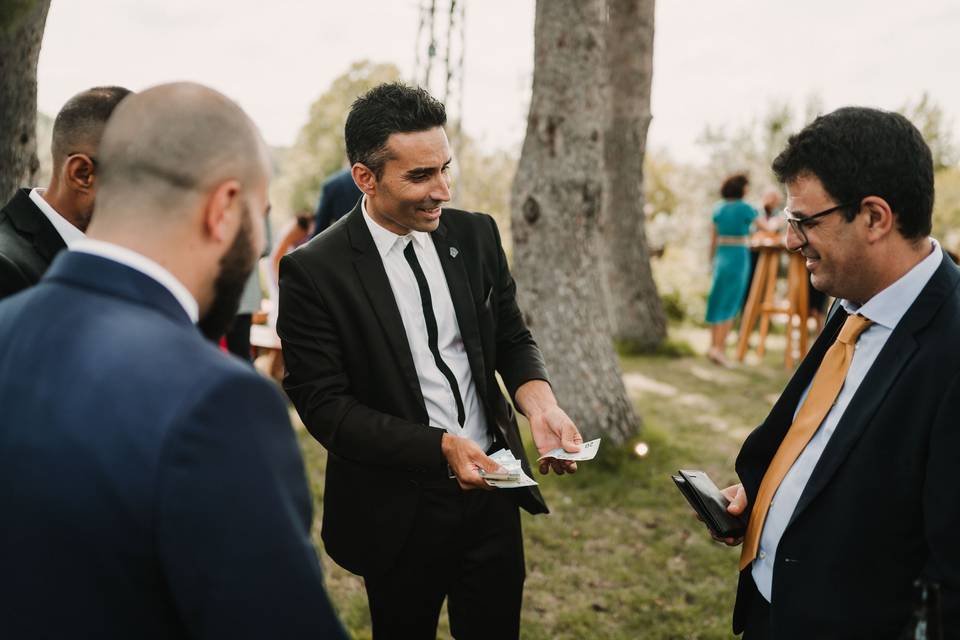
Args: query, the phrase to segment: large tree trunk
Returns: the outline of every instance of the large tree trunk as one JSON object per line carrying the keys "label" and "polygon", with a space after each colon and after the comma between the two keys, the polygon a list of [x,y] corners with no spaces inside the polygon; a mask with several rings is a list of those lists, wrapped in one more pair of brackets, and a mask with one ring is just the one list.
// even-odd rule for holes
{"label": "large tree trunk", "polygon": [[644,224],[643,163],[648,128],[651,120],[650,106],[654,31],[654,0],[607,0],[608,14],[606,45],[607,92],[610,109],[604,141],[605,165],[605,196],[601,222],[607,250],[604,254],[608,303],[614,337],[629,351],[645,351],[657,346],[666,338],[666,319],[651,271]]}
{"label": "large tree trunk", "polygon": [[0,0],[0,204],[7,202],[12,196],[16,188],[22,185],[32,185],[39,168],[39,161],[36,154],[37,64],[50,0]]}
{"label": "large tree trunk", "polygon": [[601,90],[603,61],[602,0],[539,0],[536,7],[535,60],[532,97],[525,140],[512,192],[512,225],[515,271],[522,310],[543,351],[559,401],[587,437],[603,436],[620,443],[636,432],[638,421],[625,391],[611,337],[601,286],[599,219],[603,195],[603,161],[602,132],[605,108]]}

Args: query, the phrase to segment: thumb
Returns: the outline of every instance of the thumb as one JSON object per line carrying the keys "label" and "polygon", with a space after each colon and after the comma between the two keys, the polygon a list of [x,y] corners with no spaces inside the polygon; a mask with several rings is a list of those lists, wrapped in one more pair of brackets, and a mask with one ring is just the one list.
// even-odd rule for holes
{"label": "thumb", "polygon": [[486,455],[482,454],[472,461],[480,468],[487,472],[496,472],[500,470],[501,466]]}
{"label": "thumb", "polygon": [[572,453],[580,451],[583,439],[580,433],[572,423],[566,423],[562,429],[561,438],[561,445],[564,451]]}
{"label": "thumb", "polygon": [[736,495],[727,507],[728,512],[735,515],[738,515],[743,512],[746,506],[746,496],[742,485],[737,487]]}

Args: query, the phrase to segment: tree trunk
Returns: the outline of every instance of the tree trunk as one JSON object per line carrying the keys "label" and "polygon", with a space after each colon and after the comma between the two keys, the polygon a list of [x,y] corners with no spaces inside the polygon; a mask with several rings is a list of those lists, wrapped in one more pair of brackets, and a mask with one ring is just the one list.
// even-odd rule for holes
{"label": "tree trunk", "polygon": [[50,0],[0,0],[0,203],[6,203],[20,185],[32,185],[39,168],[36,147],[37,81],[36,76],[39,53]]}
{"label": "tree trunk", "polygon": [[602,0],[539,0],[536,7],[534,76],[527,131],[512,191],[512,225],[515,271],[521,308],[543,351],[558,399],[587,438],[602,436],[621,443],[636,432],[639,422],[625,392],[618,360],[612,346],[608,315],[599,283],[602,278],[600,259],[601,241],[599,219],[603,195],[603,156],[602,131],[605,108],[601,90],[603,62]]}
{"label": "tree trunk", "polygon": [[604,140],[605,166],[605,195],[601,220],[606,249],[604,256],[608,304],[614,336],[627,351],[647,351],[662,343],[666,336],[666,319],[652,274],[645,230],[643,179],[643,163],[648,128],[651,120],[650,106],[654,31],[654,0],[607,0],[608,14],[606,45],[607,94],[610,108]]}

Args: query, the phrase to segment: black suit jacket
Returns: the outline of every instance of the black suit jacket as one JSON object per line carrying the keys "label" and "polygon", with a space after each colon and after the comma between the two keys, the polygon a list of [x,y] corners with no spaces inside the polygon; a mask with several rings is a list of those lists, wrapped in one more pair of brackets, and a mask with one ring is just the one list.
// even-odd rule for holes
{"label": "black suit jacket", "polygon": [[[960,638],[960,387],[960,271],[945,255],[941,265],[896,327],[852,399],[813,472],[778,547],[772,589],[773,637],[780,639],[895,638],[910,618],[913,580],[922,576],[941,582],[947,638]],[[737,459],[737,471],[752,505],[763,476],[790,425],[799,400],[848,315],[840,308],[832,317],[764,422],[747,438]],[[749,601],[745,590],[751,579],[749,566],[741,575],[734,615],[734,631],[741,631]]]}
{"label": "black suit jacket", "polygon": [[19,189],[11,201],[0,210],[0,298],[8,296],[37,283],[49,266],[56,254],[65,247],[64,241],[48,219],[29,197],[30,189]]}
{"label": "black suit jacket", "polygon": [[[428,426],[428,417],[401,317],[380,257],[358,204],[348,216],[281,261],[278,330],[288,371],[283,385],[308,429],[328,449],[322,535],[331,558],[360,576],[390,567],[413,524],[424,480],[447,475],[440,443],[443,431]],[[492,217],[445,208],[438,229],[431,234],[445,274],[478,393],[497,441],[511,450],[530,474],[513,411],[501,392],[494,373],[499,372],[510,395],[525,381],[547,378],[542,356],[523,320],[515,300],[515,287]],[[510,490],[521,506],[532,513],[548,511],[539,491],[535,488]]]}

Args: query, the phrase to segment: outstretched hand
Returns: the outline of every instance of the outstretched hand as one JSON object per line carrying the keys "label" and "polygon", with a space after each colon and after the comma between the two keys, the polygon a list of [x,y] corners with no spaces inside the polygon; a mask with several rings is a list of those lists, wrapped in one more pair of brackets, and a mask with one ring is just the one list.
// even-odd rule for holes
{"label": "outstretched hand", "polygon": [[[580,451],[583,439],[574,423],[559,406],[549,384],[545,380],[534,379],[525,383],[518,388],[515,394],[518,407],[528,418],[533,438],[539,453],[543,455],[554,449],[562,447],[564,451],[572,453]],[[552,468],[558,475],[577,472],[576,462],[546,458],[539,463],[540,473],[546,475]]]}
{"label": "outstretched hand", "polygon": [[[559,406],[555,406],[539,414],[531,415],[529,420],[534,441],[541,455],[562,446],[564,451],[572,453],[580,451],[583,439],[573,422]],[[578,470],[576,462],[551,458],[545,458],[539,462],[539,470],[541,474],[547,475],[552,467],[555,474],[574,473]]]}

